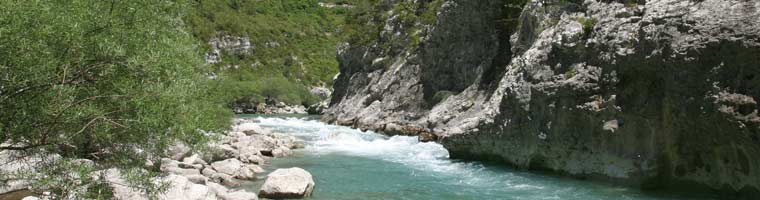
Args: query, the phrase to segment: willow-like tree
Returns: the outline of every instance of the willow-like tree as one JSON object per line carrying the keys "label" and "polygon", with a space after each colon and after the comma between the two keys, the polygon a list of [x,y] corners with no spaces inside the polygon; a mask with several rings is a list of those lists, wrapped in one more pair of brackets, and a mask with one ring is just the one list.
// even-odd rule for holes
{"label": "willow-like tree", "polygon": [[[229,112],[223,108],[223,102],[216,99],[203,74],[201,57],[192,38],[185,29],[182,19],[188,7],[185,1],[139,0],[120,1],[92,0],[58,1],[47,0],[2,0],[0,4],[0,143],[0,155],[21,154],[25,156],[58,157],[30,171],[0,174],[0,186],[14,178],[32,180],[33,192],[49,191],[56,195],[86,195],[91,198],[108,198],[109,189],[97,180],[87,180],[91,171],[117,167],[137,178],[129,180],[149,192],[156,191],[145,177],[154,176],[153,170],[144,168],[146,160],[154,159],[172,143],[182,141],[191,144],[202,144],[206,139],[206,131],[220,130],[229,124]],[[81,158],[95,160],[96,165],[92,166],[72,161]],[[84,186],[88,189],[84,192],[69,189]]]}

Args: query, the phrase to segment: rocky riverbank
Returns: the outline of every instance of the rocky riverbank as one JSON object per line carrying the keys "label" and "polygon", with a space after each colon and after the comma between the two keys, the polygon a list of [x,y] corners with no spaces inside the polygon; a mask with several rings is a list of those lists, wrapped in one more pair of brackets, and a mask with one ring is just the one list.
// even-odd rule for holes
{"label": "rocky riverbank", "polygon": [[264,102],[256,102],[246,101],[242,99],[231,103],[230,106],[235,114],[308,114],[321,115],[329,107],[330,97],[332,92],[330,89],[323,87],[311,87],[310,93],[321,100],[318,102],[307,106],[301,105],[291,105],[268,97]]}
{"label": "rocky riverbank", "polygon": [[275,103],[259,103],[237,102],[233,102],[230,107],[232,107],[234,113],[239,114],[307,114],[308,108],[302,105],[288,105],[283,102]]}
{"label": "rocky riverbank", "polygon": [[442,143],[451,153],[452,157],[496,160],[523,169],[547,170],[576,177],[598,179],[648,188],[693,189],[719,191],[738,198],[760,195],[760,120],[757,101],[760,101],[760,25],[760,5],[757,1],[723,0],[686,1],[673,0],[623,1],[529,1],[522,7],[517,1],[487,0],[480,1],[448,0],[425,2],[402,0],[377,2],[383,17],[366,23],[382,28],[378,37],[367,43],[347,44],[338,50],[341,72],[335,82],[332,103],[325,116],[325,121],[395,134],[420,134]]}
{"label": "rocky riverbank", "polygon": [[[283,169],[274,171],[268,176],[262,166],[266,165],[270,160],[292,155],[292,149],[304,148],[304,142],[292,136],[281,134],[259,126],[257,120],[236,119],[231,131],[223,135],[220,141],[208,145],[208,150],[197,152],[183,144],[179,143],[171,147],[167,153],[160,159],[160,163],[148,163],[147,167],[156,166],[165,176],[152,180],[157,183],[167,183],[169,187],[167,191],[157,198],[161,199],[174,200],[188,200],[192,199],[203,200],[213,199],[232,200],[251,200],[259,197],[268,198],[278,198],[282,197],[295,198],[305,197],[310,195],[315,185],[311,174],[300,168]],[[150,199],[141,189],[131,187],[119,169],[113,168],[99,171],[94,174],[94,180],[102,179],[111,187],[115,199]],[[31,157],[27,159],[11,159],[12,155],[4,151],[0,159],[14,162],[8,162],[0,168],[3,174],[9,174],[22,168],[34,169],[34,165],[55,159],[56,155],[47,159]],[[7,187],[0,188],[0,197],[9,198],[19,198],[33,194],[29,192],[23,192],[30,182],[22,180],[16,180],[9,183]],[[244,181],[259,181],[266,178],[264,185],[258,195],[254,192],[238,189]],[[43,195],[38,197],[30,196],[23,199],[51,199]],[[80,162],[88,162],[90,166],[97,167],[97,163],[84,159]]]}
{"label": "rocky riverbank", "polygon": [[322,115],[329,105],[329,101],[322,101],[306,107],[302,105],[288,105],[282,102],[272,105],[264,103],[233,103],[231,106],[235,114],[305,114]]}

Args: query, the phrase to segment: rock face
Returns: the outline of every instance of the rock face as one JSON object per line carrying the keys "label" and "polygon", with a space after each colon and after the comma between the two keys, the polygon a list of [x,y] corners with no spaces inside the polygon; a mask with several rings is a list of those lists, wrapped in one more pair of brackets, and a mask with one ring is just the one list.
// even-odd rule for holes
{"label": "rock face", "polygon": [[245,37],[239,37],[226,35],[221,37],[215,38],[210,39],[208,43],[211,48],[211,51],[205,54],[205,59],[207,63],[211,64],[220,63],[222,60],[222,52],[226,52],[232,55],[244,55],[249,54],[252,49],[252,46],[249,38]]}
{"label": "rock face", "polygon": [[332,92],[329,88],[321,87],[313,87],[310,89],[310,93],[318,97],[322,100],[326,100],[330,97]]}
{"label": "rock face", "polygon": [[269,174],[264,184],[261,188],[258,197],[275,199],[294,198],[301,198],[310,196],[314,188],[315,184],[310,173],[300,168],[290,168],[286,169],[279,169]]}
{"label": "rock face", "polygon": [[[444,0],[439,4],[405,0],[380,2],[389,14],[383,21],[374,21],[384,28],[372,43],[343,45],[338,52],[341,73],[335,82],[331,105],[323,120],[396,134],[424,135],[427,140],[436,139],[449,149],[453,158],[495,159],[520,168],[548,170],[579,177],[602,179],[649,188],[704,188],[723,191],[737,198],[749,198],[760,193],[760,119],[757,102],[760,98],[760,2],[738,0],[558,1],[530,1],[519,11],[499,0]],[[424,9],[437,9],[434,23],[416,20],[414,33],[401,16],[410,16],[393,8],[403,4],[412,4]],[[397,46],[393,42],[416,37],[420,44]]]}
{"label": "rock face", "polygon": [[310,93],[320,98],[322,100],[321,101],[311,105],[307,107],[306,113],[310,114],[319,115],[323,114],[325,110],[329,107],[330,99],[330,98],[332,94],[332,90],[329,89],[324,87],[312,87],[310,91]]}
{"label": "rock face", "polygon": [[319,102],[309,106],[307,109],[307,113],[309,114],[318,115],[324,114],[325,110],[329,107],[329,101],[322,101],[320,102]]}

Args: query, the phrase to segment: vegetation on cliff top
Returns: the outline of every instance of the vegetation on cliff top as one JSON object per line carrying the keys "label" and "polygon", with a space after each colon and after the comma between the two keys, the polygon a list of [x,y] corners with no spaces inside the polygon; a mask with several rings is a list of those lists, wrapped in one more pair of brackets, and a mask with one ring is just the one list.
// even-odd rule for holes
{"label": "vegetation on cliff top", "polygon": [[[398,52],[403,49],[414,50],[421,44],[427,26],[433,25],[438,21],[437,15],[443,6],[443,0],[416,1],[402,1],[392,4],[386,2],[375,0],[364,0],[355,2],[356,8],[349,13],[344,30],[348,42],[353,46],[365,46],[377,42],[383,50],[393,52]],[[505,0],[502,19],[498,20],[508,33],[512,33],[518,25],[518,19],[524,6],[529,0]],[[381,33],[388,19],[394,20],[393,25],[400,26],[401,37],[397,38],[387,38],[381,39]]]}
{"label": "vegetation on cliff top", "polygon": [[208,41],[212,38],[228,35],[249,38],[252,46],[252,51],[246,55],[222,55],[222,62],[211,66],[213,72],[219,76],[219,86],[228,89],[224,96],[231,100],[245,99],[255,102],[262,102],[265,97],[270,96],[290,104],[313,104],[317,99],[307,91],[309,86],[331,86],[333,77],[338,71],[335,49],[343,37],[340,32],[346,16],[351,8],[341,7],[326,8],[319,5],[320,2],[335,3],[348,3],[352,1],[324,1],[310,0],[288,1],[272,0],[254,1],[232,0],[206,0],[193,2],[193,11],[187,18],[187,22],[201,45],[208,49]]}
{"label": "vegetation on cliff top", "polygon": [[[443,5],[443,0],[419,1],[403,1],[392,3],[374,0],[364,0],[355,3],[356,7],[348,15],[345,27],[343,30],[346,35],[346,39],[350,45],[354,47],[367,46],[376,42],[382,51],[392,54],[396,54],[406,50],[413,50],[420,46],[427,27],[437,22],[437,13]],[[386,24],[395,26],[393,30],[399,33],[383,33]],[[387,23],[390,19],[392,23]]]}

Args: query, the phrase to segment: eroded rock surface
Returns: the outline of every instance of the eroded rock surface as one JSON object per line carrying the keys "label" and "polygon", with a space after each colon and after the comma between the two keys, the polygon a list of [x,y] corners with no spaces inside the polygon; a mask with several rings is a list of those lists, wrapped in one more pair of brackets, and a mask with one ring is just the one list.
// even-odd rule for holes
{"label": "eroded rock surface", "polygon": [[[466,1],[462,0],[444,0],[437,9],[435,22],[425,26],[421,20],[416,22],[419,31],[410,33],[408,23],[401,22],[394,7],[404,3],[427,3],[403,0],[378,2],[386,5],[389,17],[379,22],[383,29],[374,42],[365,45],[349,44],[341,46],[338,53],[341,72],[335,83],[331,106],[323,120],[331,122],[395,134],[425,135],[426,140],[438,140],[457,158],[495,159],[521,168],[549,170],[580,177],[605,179],[650,188],[686,187],[720,190],[741,198],[760,194],[760,120],[757,102],[760,96],[760,2],[739,0],[555,1],[529,1],[521,11],[510,10],[501,0]],[[417,46],[394,46],[394,42],[414,37],[420,40]]]}
{"label": "eroded rock surface", "polygon": [[205,58],[206,62],[210,64],[214,64],[222,62],[222,56],[224,52],[231,55],[247,55],[252,51],[253,47],[248,37],[239,37],[235,36],[225,35],[226,36],[211,38],[208,43],[211,48],[211,51],[205,54]]}

